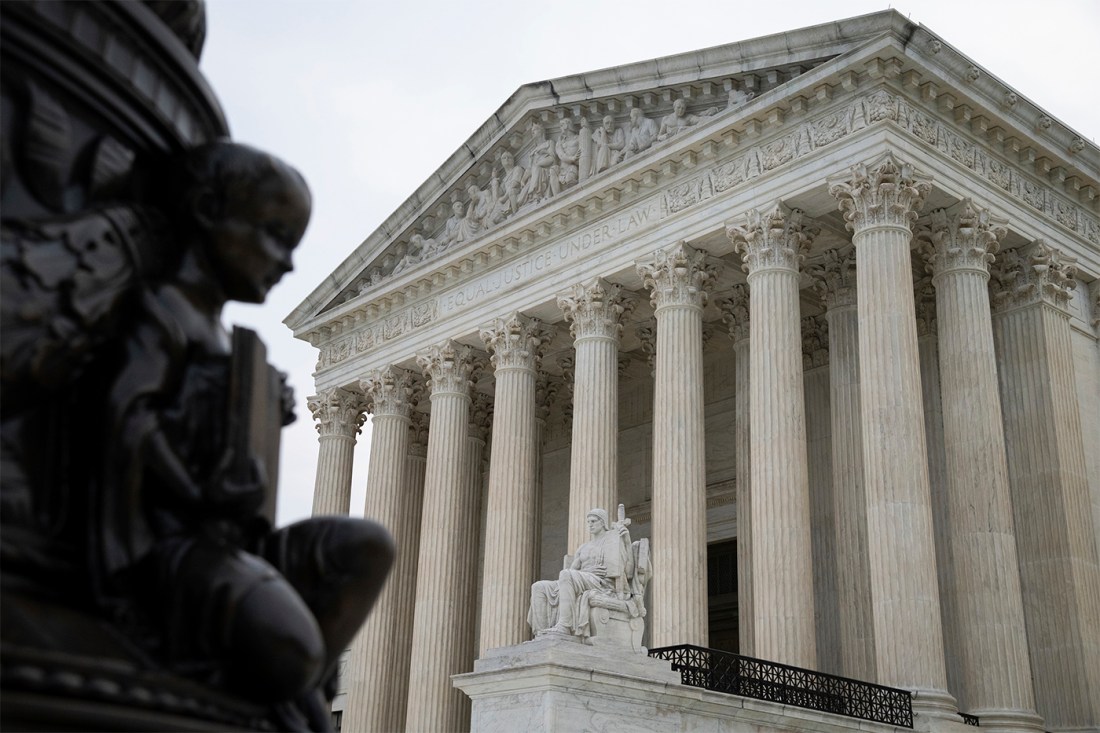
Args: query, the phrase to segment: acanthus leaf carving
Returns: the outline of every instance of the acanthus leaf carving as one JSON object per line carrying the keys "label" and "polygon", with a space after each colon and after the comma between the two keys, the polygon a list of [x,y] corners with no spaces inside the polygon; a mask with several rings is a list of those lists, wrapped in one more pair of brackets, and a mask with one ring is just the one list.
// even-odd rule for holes
{"label": "acanthus leaf carving", "polygon": [[849,228],[856,233],[874,227],[888,226],[910,228],[931,189],[931,179],[916,172],[910,164],[896,160],[892,153],[887,153],[883,158],[871,164],[860,163],[852,167],[849,175],[830,184],[830,193],[839,201],[839,206]]}
{"label": "acanthus leaf carving", "polygon": [[769,269],[785,269],[798,271],[806,253],[820,229],[805,221],[804,213],[799,209],[786,210],[778,201],[770,211],[763,213],[755,209],[746,212],[743,224],[728,224],[726,230],[727,236],[742,256],[744,270],[752,277],[755,273]]}
{"label": "acanthus leaf carving", "polygon": [[490,359],[495,369],[524,369],[533,371],[538,369],[541,359],[554,336],[555,331],[535,318],[530,318],[516,312],[505,318],[498,318],[490,326],[480,330],[480,336],[490,353]]}
{"label": "acanthus leaf carving", "polygon": [[316,421],[316,429],[321,437],[334,436],[353,438],[359,433],[366,419],[367,402],[362,394],[346,389],[335,387],[307,398],[307,406]]}
{"label": "acanthus leaf carving", "polygon": [[837,248],[826,250],[821,261],[808,269],[814,290],[822,300],[828,310],[838,307],[855,305],[856,299],[856,253],[854,247],[847,247],[842,250]]}
{"label": "acanthus leaf carving", "polygon": [[747,284],[735,284],[732,289],[730,296],[721,300],[718,304],[721,311],[723,321],[727,326],[730,338],[736,343],[748,339],[750,335],[749,290]]}
{"label": "acanthus leaf carving", "polygon": [[454,393],[469,396],[473,382],[481,371],[482,366],[471,347],[448,339],[443,343],[429,347],[416,356],[417,364],[429,381],[428,385],[432,395],[444,393]]}
{"label": "acanthus leaf carving", "polygon": [[570,324],[570,332],[574,339],[595,338],[619,339],[622,330],[621,316],[635,307],[634,301],[623,296],[622,287],[599,278],[586,285],[578,284],[573,287],[571,295],[562,295],[557,298],[557,304]]}
{"label": "acanthus leaf carving", "polygon": [[702,309],[706,304],[709,288],[717,277],[718,267],[706,262],[706,252],[696,250],[685,243],[681,242],[672,247],[656,252],[651,260],[637,265],[637,272],[642,277],[644,286],[651,291],[651,303],[657,309],[669,306],[689,306]]}
{"label": "acanthus leaf carving", "polygon": [[803,360],[803,368],[807,370],[828,365],[829,361],[828,319],[823,315],[802,317],[801,325]]}
{"label": "acanthus leaf carving", "polygon": [[999,266],[993,270],[990,284],[993,296],[993,305],[996,310],[1002,310],[1039,303],[1045,303],[1065,311],[1076,288],[1076,260],[1040,239],[1022,248],[1006,250],[1000,259]]}
{"label": "acanthus leaf carving", "polygon": [[933,275],[933,282],[944,273],[963,270],[978,271],[988,276],[989,267],[999,249],[1000,240],[1007,234],[1007,222],[996,218],[986,209],[977,206],[969,199],[964,199],[949,209],[937,209],[918,225],[916,236],[918,249],[925,263],[926,271]]}
{"label": "acanthus leaf carving", "polygon": [[404,369],[391,365],[372,372],[359,381],[360,389],[369,400],[371,413],[376,416],[390,415],[408,418],[421,396],[423,389],[412,373]]}

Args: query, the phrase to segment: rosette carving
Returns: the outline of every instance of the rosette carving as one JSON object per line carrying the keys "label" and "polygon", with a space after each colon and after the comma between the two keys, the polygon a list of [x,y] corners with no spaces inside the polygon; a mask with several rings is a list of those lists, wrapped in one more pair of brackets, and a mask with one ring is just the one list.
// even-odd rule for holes
{"label": "rosette carving", "polygon": [[808,269],[814,291],[822,300],[828,310],[838,307],[854,305],[856,301],[856,286],[857,282],[856,265],[856,255],[854,247],[842,249],[830,249],[825,251],[822,261]]}
{"label": "rosette carving", "polygon": [[545,325],[538,319],[525,317],[517,312],[505,318],[496,319],[491,326],[480,330],[480,336],[490,353],[490,361],[496,369],[512,368],[533,370],[538,368],[539,363],[555,333],[553,329]]}
{"label": "rosette carving", "polygon": [[667,249],[657,251],[651,261],[637,264],[637,272],[642,277],[645,287],[651,291],[651,304],[657,309],[668,306],[689,306],[700,308],[706,305],[708,295],[707,290],[713,283],[718,273],[718,268],[706,262],[706,254],[681,242]]}
{"label": "rosette carving", "polygon": [[597,337],[616,339],[620,338],[622,327],[620,320],[621,316],[634,308],[634,301],[623,297],[621,285],[609,283],[600,278],[587,285],[578,284],[573,286],[572,295],[562,295],[557,298],[557,304],[570,324],[570,332],[574,339]]}
{"label": "rosette carving", "polygon": [[749,294],[748,286],[744,284],[733,285],[731,296],[721,300],[718,304],[722,314],[722,319],[728,328],[729,336],[735,343],[749,338],[750,333]]}
{"label": "rosette carving", "polygon": [[320,436],[339,436],[352,438],[359,433],[366,419],[367,401],[362,394],[336,387],[307,398],[307,406],[316,421],[316,428]]}
{"label": "rosette carving", "polygon": [[408,417],[422,394],[422,387],[411,372],[391,365],[374,371],[361,380],[359,384],[361,392],[369,399],[371,413],[377,416],[386,415]]}
{"label": "rosette carving", "polygon": [[931,179],[915,172],[910,164],[898,161],[888,152],[880,161],[869,165],[861,163],[852,168],[849,175],[831,182],[830,193],[837,201],[849,229],[857,233],[868,228],[879,226],[910,227],[931,189]]}
{"label": "rosette carving", "polygon": [[1069,301],[1076,289],[1076,260],[1049,245],[1044,240],[1037,240],[1024,248],[1007,250],[1003,253],[998,267],[993,270],[991,281],[993,308],[1001,310],[1043,302],[1063,310],[1067,309]]}
{"label": "rosette carving", "polygon": [[744,270],[751,275],[762,270],[773,269],[785,269],[797,271],[814,238],[820,232],[819,228],[805,221],[803,212],[798,209],[786,210],[778,201],[770,211],[763,213],[754,209],[745,214],[745,223],[741,225],[727,224],[726,234],[742,257]]}
{"label": "rosette carving", "polygon": [[476,357],[472,347],[448,340],[441,344],[430,347],[417,355],[417,363],[427,379],[432,394],[447,392],[469,395],[470,388],[483,366]]}
{"label": "rosette carving", "polygon": [[925,270],[933,275],[933,280],[946,272],[962,270],[979,271],[987,276],[995,255],[999,250],[999,244],[1007,232],[1007,222],[993,217],[988,210],[977,206],[969,199],[965,199],[950,210],[938,209],[932,212],[929,218],[918,226],[917,233],[918,249],[925,263]]}

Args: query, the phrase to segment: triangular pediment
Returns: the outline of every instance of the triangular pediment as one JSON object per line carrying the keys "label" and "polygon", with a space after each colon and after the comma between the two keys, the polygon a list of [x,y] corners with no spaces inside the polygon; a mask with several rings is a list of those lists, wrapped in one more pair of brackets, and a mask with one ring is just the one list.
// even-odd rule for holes
{"label": "triangular pediment", "polygon": [[[581,215],[585,207],[598,206],[646,176],[646,163],[669,166],[670,157],[694,159],[687,147],[718,143],[736,146],[738,137],[781,125],[786,116],[800,114],[811,100],[816,104],[887,79],[922,86],[934,98],[946,77],[974,96],[965,99],[952,88],[937,104],[945,114],[975,119],[979,125],[995,126],[997,113],[1010,113],[1055,138],[1046,150],[1018,138],[1014,144],[1056,163],[1051,151],[1061,146],[1064,159],[1080,137],[1019,97],[931,33],[891,10],[767,37],[526,85],[521,88],[373,233],[285,321],[299,337],[315,339],[318,325],[339,318],[399,282],[410,281],[400,298],[414,297],[446,271],[471,267],[488,246],[518,246],[541,230],[548,216],[566,219]],[[1095,181],[1098,164],[1095,146],[1086,144],[1083,181]],[[409,280],[414,272],[424,288]],[[460,263],[457,252],[470,255]]]}

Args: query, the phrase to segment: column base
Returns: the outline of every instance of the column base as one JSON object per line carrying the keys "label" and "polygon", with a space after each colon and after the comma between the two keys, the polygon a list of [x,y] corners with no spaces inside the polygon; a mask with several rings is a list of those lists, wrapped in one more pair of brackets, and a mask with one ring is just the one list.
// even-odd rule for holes
{"label": "column base", "polygon": [[957,700],[949,693],[943,690],[933,689],[911,689],[913,697],[912,702],[914,714],[919,714],[923,717],[956,720],[960,719]]}
{"label": "column base", "polygon": [[1029,731],[1036,733],[1043,731],[1043,719],[1032,710],[1020,710],[991,709],[987,710],[974,710],[969,712],[979,718],[980,726],[984,731],[1012,733],[1018,731]]}

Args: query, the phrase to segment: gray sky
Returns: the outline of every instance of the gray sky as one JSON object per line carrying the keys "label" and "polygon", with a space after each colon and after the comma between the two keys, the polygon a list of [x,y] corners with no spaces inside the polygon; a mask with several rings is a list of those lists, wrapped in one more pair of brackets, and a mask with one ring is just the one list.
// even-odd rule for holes
{"label": "gray sky", "polygon": [[[1100,130],[1100,0],[990,1],[984,0],[908,0],[894,4],[859,0],[754,2],[687,0],[632,0],[537,3],[304,0],[207,0],[208,36],[201,65],[225,110],[235,139],[276,153],[303,172],[314,195],[313,218],[295,259],[296,269],[277,286],[263,307],[231,306],[225,320],[258,329],[268,346],[270,361],[290,373],[297,398],[298,421],[284,431],[279,504],[280,524],[309,516],[318,442],[305,400],[312,392],[316,350],[293,337],[281,321],[522,84],[753,38],[894,7],[928,28],[993,75],[1095,143]],[[369,442],[369,422],[357,446],[352,503],[352,514],[362,514]]]}

